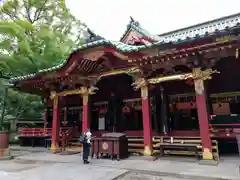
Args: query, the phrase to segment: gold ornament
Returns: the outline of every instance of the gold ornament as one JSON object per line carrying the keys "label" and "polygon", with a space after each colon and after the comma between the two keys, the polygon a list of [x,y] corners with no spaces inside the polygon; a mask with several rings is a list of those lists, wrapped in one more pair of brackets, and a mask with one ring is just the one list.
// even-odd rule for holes
{"label": "gold ornament", "polygon": [[194,69],[193,70],[193,79],[200,79],[205,80],[212,79],[212,76],[211,75],[216,73],[220,73],[220,72],[216,70],[212,70],[211,68],[203,70],[200,69],[202,68],[196,68]]}
{"label": "gold ornament", "polygon": [[143,100],[146,100],[148,97],[148,86],[142,86],[141,89],[141,96]]}
{"label": "gold ornament", "polygon": [[59,102],[59,97],[58,96],[54,96],[53,101],[53,107],[57,107]]}
{"label": "gold ornament", "polygon": [[89,96],[88,94],[83,94],[83,105],[87,105],[88,104],[88,100]]}
{"label": "gold ornament", "polygon": [[196,68],[192,70],[194,71],[193,72],[192,74],[194,81],[194,83],[196,94],[201,95],[203,94],[204,90],[204,80],[208,80],[213,78],[212,77],[211,75],[215,73],[220,73],[220,72],[216,70],[212,70],[211,68],[205,70],[201,70],[201,68]]}
{"label": "gold ornament", "polygon": [[202,95],[204,91],[204,81],[201,79],[195,79],[194,82],[195,91],[197,95]]}
{"label": "gold ornament", "polygon": [[104,142],[102,145],[102,149],[105,150],[109,149],[108,148],[108,143]]}
{"label": "gold ornament", "polygon": [[136,90],[140,88],[148,85],[148,83],[144,78],[141,78],[137,79],[133,84],[132,82],[132,87],[133,85],[135,90],[136,88]]}
{"label": "gold ornament", "polygon": [[50,99],[54,99],[57,94],[55,91],[52,91],[50,95]]}
{"label": "gold ornament", "polygon": [[100,90],[97,88],[98,87],[92,86],[88,89],[88,93],[91,95],[97,93],[94,91]]}
{"label": "gold ornament", "polygon": [[150,84],[157,84],[163,82],[177,80],[184,80],[192,77],[192,73],[186,73],[184,74],[179,74],[166,76],[162,76],[149,79],[148,82]]}

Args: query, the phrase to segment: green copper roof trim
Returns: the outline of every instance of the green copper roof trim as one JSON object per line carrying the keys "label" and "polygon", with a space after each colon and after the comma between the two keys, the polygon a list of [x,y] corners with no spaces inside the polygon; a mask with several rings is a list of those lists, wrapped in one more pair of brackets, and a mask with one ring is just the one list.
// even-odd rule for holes
{"label": "green copper roof trim", "polygon": [[[84,44],[78,48],[75,48],[74,51],[81,51],[83,50],[101,45],[109,46],[116,49],[116,51],[121,52],[136,52],[140,51],[144,49],[150,48],[161,45],[168,44],[178,44],[187,42],[193,40],[211,36],[216,34],[216,33],[221,35],[222,31],[224,33],[230,33],[229,29],[234,29],[239,28],[240,23],[240,14],[235,14],[237,15],[233,15],[223,18],[215,20],[217,21],[212,21],[211,20],[210,25],[204,26],[203,31],[199,34],[192,29],[188,32],[193,32],[195,33],[190,34],[186,31],[182,34],[175,34],[175,32],[169,34],[167,33],[162,35],[158,41],[151,44],[139,45],[129,45],[122,42],[106,40],[107,39],[102,39],[87,43]],[[53,71],[61,68],[67,63],[68,59],[64,59],[59,65],[50,68],[39,70],[38,72],[29,74],[24,76],[20,76],[11,78],[9,82],[13,82],[19,80],[23,80],[34,77],[36,74],[41,73]],[[197,28],[201,30],[202,28],[196,26],[196,28],[194,25],[195,29]],[[221,28],[217,28],[220,26],[221,24]],[[207,29],[206,27],[210,28],[212,29]]]}
{"label": "green copper roof trim", "polygon": [[[77,51],[81,51],[90,48],[95,47],[101,45],[109,46],[114,48],[119,52],[126,52],[124,53],[131,52],[137,52],[143,49],[149,48],[153,46],[154,45],[158,45],[162,43],[160,42],[158,42],[154,44],[146,45],[142,45],[138,46],[123,44],[125,43],[115,41],[111,41],[103,39],[104,40],[99,40],[92,42],[84,44],[78,48],[74,49],[73,52],[77,50]],[[61,68],[67,63],[68,59],[65,59],[59,64],[50,68],[40,70],[37,72],[22,76],[14,77],[9,80],[12,82],[18,80],[22,80],[30,78],[35,76],[36,74],[41,73],[53,71]]]}

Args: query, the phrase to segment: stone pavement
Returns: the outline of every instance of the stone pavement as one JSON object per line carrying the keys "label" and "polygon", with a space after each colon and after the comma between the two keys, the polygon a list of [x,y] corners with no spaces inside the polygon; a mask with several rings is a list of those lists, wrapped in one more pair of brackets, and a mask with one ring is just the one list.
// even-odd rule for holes
{"label": "stone pavement", "polygon": [[4,171],[4,173],[0,173],[0,179],[15,180],[55,180],[53,179],[60,180],[111,180],[127,171],[125,170],[117,170],[113,168],[109,168],[99,167],[98,168],[91,166],[78,166],[71,164],[65,164],[57,163],[55,164],[43,166],[39,166],[38,168],[34,168],[26,170],[19,172],[8,172]]}
{"label": "stone pavement", "polygon": [[[167,176],[147,174],[143,173],[130,172],[128,173],[127,173],[122,176],[117,178],[117,180],[184,180],[181,178]],[[187,179],[190,180],[194,180],[192,179]],[[183,179],[186,180],[186,178]]]}
{"label": "stone pavement", "polygon": [[[92,174],[96,174],[93,169],[101,169],[101,171],[105,172],[104,168],[105,169],[112,170],[123,170],[120,174],[128,170],[135,170],[142,171],[157,172],[164,176],[169,176],[181,178],[200,179],[214,178],[217,179],[225,179],[240,180],[239,166],[240,162],[238,156],[234,159],[230,158],[220,162],[220,164],[216,166],[206,165],[200,165],[193,161],[186,162],[182,161],[165,159],[161,159],[154,161],[150,161],[138,159],[131,158],[126,160],[117,161],[113,161],[105,159],[98,159],[100,160],[92,159],[91,164],[86,166],[82,165],[81,158],[79,154],[75,155],[62,156],[57,154],[53,154],[45,152],[40,153],[31,153],[17,157],[15,158],[19,160],[31,161],[55,163],[66,164],[70,164],[66,168],[66,172],[70,168],[76,167],[76,169],[81,167],[83,170],[79,169],[75,171],[84,172],[88,177],[87,171],[83,171],[85,167],[92,168]],[[56,172],[60,172],[57,168],[61,169],[60,165],[55,168]],[[51,168],[55,167],[51,165]]]}

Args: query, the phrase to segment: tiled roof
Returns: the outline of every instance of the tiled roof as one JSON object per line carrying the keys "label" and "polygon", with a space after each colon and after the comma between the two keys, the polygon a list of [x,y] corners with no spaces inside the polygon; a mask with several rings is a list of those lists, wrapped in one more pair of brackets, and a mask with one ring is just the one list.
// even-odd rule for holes
{"label": "tiled roof", "polygon": [[[182,29],[167,33],[160,35],[159,36],[157,41],[151,44],[141,45],[135,46],[137,45],[130,45],[120,42],[107,40],[99,36],[97,39],[95,34],[95,40],[94,38],[90,41],[86,41],[86,43],[79,47],[74,50],[73,51],[73,52],[77,51],[81,51],[90,48],[102,45],[108,46],[116,49],[117,51],[122,52],[137,52],[141,50],[155,46],[161,45],[169,43],[175,43],[173,44],[182,43],[188,41],[195,40],[197,36],[197,38],[203,38],[207,35],[208,36],[213,35],[217,32],[227,32],[225,31],[227,27],[232,28],[239,24],[240,22],[240,14],[236,14],[231,16],[221,18],[213,21],[208,22]],[[59,69],[65,65],[67,63],[68,59],[64,59],[59,65],[47,69],[39,70],[38,72],[30,74],[23,76],[14,77],[10,79],[10,81],[14,81],[27,79],[33,77],[37,74],[40,73],[53,71]],[[136,21],[133,21],[135,22],[131,24],[131,26],[136,28],[138,27]],[[218,31],[215,30],[220,30]]]}
{"label": "tiled roof", "polygon": [[227,27],[231,28],[231,27],[235,26],[240,23],[240,13],[236,14],[234,14],[229,16],[221,17],[221,18],[206,22],[192,26],[177,30],[169,32],[162,34],[159,35],[159,39],[160,37],[161,41],[168,42],[172,41],[173,42],[179,40],[183,40],[189,37],[192,38],[198,36],[198,35],[201,36],[207,33],[211,34],[212,33],[216,32],[217,30],[220,31],[226,29]]}
{"label": "tiled roof", "polygon": [[[147,45],[139,45],[141,46],[128,45],[121,42],[116,41],[112,41],[104,39],[100,39],[102,40],[97,40],[92,42],[86,43],[81,46],[80,47],[73,50],[73,52],[82,50],[94,47],[101,45],[109,46],[116,49],[117,51],[122,52],[137,52],[148,47],[151,47],[152,45],[153,44]],[[50,72],[59,69],[65,65],[68,61],[68,59],[64,59],[61,63],[56,66],[50,68],[39,70],[38,72],[29,74],[27,75],[15,77],[11,78],[10,81],[22,80],[30,78],[35,76],[36,74],[46,72]],[[159,43],[155,43],[154,45],[157,45],[161,43],[160,41]]]}
{"label": "tiled roof", "polygon": [[156,35],[152,34],[146,30],[142,28],[139,22],[134,20],[131,16],[130,19],[131,19],[130,21],[125,32],[120,39],[120,41],[123,41],[124,38],[131,29],[135,30],[138,33],[154,41],[160,41],[160,38]]}

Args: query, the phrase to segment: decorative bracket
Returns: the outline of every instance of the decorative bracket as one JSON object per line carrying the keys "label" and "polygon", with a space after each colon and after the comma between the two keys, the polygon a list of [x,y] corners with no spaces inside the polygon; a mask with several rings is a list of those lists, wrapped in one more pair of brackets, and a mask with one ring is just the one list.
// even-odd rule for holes
{"label": "decorative bracket", "polygon": [[200,69],[202,68],[195,68],[194,70],[193,68],[192,78],[195,79],[207,80],[212,79],[212,76],[210,75],[218,73],[219,74],[220,72],[216,70],[213,70],[210,68],[203,70]]}
{"label": "decorative bracket", "polygon": [[138,78],[133,84],[132,82],[132,87],[133,85],[135,90],[136,90],[143,87],[147,87],[148,85],[148,80],[147,80],[143,78]]}
{"label": "decorative bracket", "polygon": [[211,75],[215,73],[220,73],[220,72],[216,70],[208,69],[202,71],[201,68],[196,68],[194,69],[193,70],[192,77],[194,80],[194,85],[196,94],[201,95],[203,94],[204,90],[204,80],[208,80],[213,78],[212,77]]}

